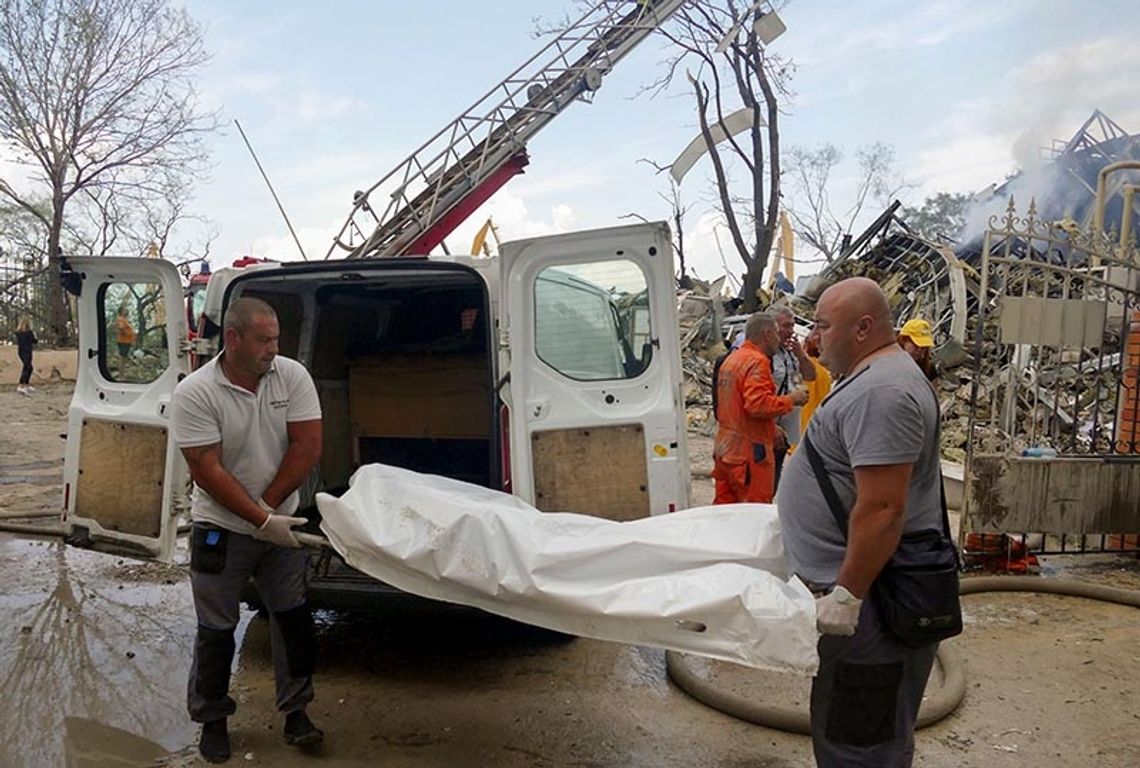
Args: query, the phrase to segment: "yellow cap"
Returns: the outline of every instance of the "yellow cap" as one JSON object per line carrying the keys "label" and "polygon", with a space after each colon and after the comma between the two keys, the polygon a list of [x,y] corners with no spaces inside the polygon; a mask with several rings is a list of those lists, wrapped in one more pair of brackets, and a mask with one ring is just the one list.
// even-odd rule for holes
{"label": "yellow cap", "polygon": [[898,335],[908,337],[917,347],[926,348],[934,347],[934,340],[932,334],[930,323],[922,319],[913,319],[906,322],[902,327]]}

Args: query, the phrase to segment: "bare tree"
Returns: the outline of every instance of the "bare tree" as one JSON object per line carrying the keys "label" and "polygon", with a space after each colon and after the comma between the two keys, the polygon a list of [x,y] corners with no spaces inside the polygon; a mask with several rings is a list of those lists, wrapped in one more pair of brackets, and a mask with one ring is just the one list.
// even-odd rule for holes
{"label": "bare tree", "polygon": [[[36,217],[44,228],[51,282],[51,329],[59,342],[68,337],[67,308],[58,281],[59,261],[68,205],[82,192],[89,203],[113,201],[106,190],[145,186],[164,174],[191,175],[201,169],[204,156],[203,135],[217,127],[217,115],[199,110],[192,79],[207,60],[201,30],[184,9],[168,5],[166,0],[0,0],[0,139],[30,171],[27,190],[0,179],[0,194]],[[33,203],[45,196],[50,204],[45,212]],[[108,207],[99,216],[114,214]]]}
{"label": "bare tree", "polygon": [[[767,49],[753,25],[763,16],[765,3],[749,3],[732,0],[711,0],[686,6],[661,33],[674,44],[676,52],[666,63],[666,73],[648,88],[657,93],[668,87],[683,67],[687,70],[700,130],[714,174],[716,199],[734,250],[746,267],[741,294],[746,312],[757,308],[770,253],[775,238],[780,200],[779,99],[789,95],[787,84],[792,71],[790,63]],[[725,118],[741,109],[750,112],[750,127],[734,136]],[[740,181],[734,183],[732,167],[741,167]]]}
{"label": "bare tree", "polygon": [[[657,195],[670,206],[673,226],[673,248],[678,260],[679,270],[677,276],[678,285],[683,288],[690,288],[692,284],[687,272],[684,232],[684,219],[690,207],[683,204],[679,185],[671,181],[669,194],[659,193]],[[654,166],[658,173],[669,171],[669,168],[651,160],[644,158],[638,161]],[[634,218],[643,222],[650,221],[647,217],[636,212],[632,212],[618,217],[620,219]]]}
{"label": "bare tree", "polygon": [[[65,230],[78,249],[102,256],[114,252],[142,256],[171,256],[173,251],[184,257],[198,259],[208,255],[212,242],[217,236],[217,230],[206,217],[193,213],[190,209],[191,198],[180,175],[169,172],[157,174],[145,184],[121,183],[86,189],[77,199],[76,215],[69,217]],[[181,238],[186,226],[192,223],[203,230],[202,241]]]}
{"label": "bare tree", "polygon": [[849,234],[869,201],[884,202],[893,198],[902,190],[912,185],[893,171],[894,149],[890,145],[876,143],[859,148],[856,153],[858,168],[850,204],[840,215],[832,207],[832,173],[841,163],[844,154],[835,145],[828,143],[811,150],[797,146],[789,152],[785,162],[787,208],[797,235],[831,262],[838,256],[845,236]]}

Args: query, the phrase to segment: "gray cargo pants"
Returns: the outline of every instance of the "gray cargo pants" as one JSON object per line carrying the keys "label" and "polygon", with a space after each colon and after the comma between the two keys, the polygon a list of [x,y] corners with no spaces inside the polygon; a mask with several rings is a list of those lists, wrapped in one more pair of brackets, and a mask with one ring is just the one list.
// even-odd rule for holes
{"label": "gray cargo pants", "polygon": [[914,752],[914,733],[917,714],[937,650],[937,643],[917,650],[900,644],[882,629],[872,599],[863,602],[856,634],[850,637],[823,635],[819,642],[820,668],[813,682],[810,705],[813,745],[816,763],[821,768],[911,768]]}
{"label": "gray cargo pants", "polygon": [[[228,694],[228,676],[233,654],[233,634],[239,619],[239,595],[251,576],[269,613],[271,646],[275,672],[277,709],[285,713],[303,709],[314,697],[311,673],[299,676],[290,673],[286,639],[279,616],[304,606],[307,581],[307,556],[304,551],[285,548],[232,532],[226,532],[224,565],[219,573],[207,573],[195,569],[192,552],[191,583],[198,624],[198,635],[188,681],[188,708],[191,719],[196,722],[207,722],[232,715],[236,709],[236,703]],[[192,545],[200,529],[209,527],[195,523]]]}

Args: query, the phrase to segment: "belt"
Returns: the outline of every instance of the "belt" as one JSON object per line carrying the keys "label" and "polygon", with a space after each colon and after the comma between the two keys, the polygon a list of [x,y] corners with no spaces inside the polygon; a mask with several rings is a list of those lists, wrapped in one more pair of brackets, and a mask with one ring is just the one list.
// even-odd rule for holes
{"label": "belt", "polygon": [[812,594],[816,597],[820,597],[831,591],[834,587],[834,583],[828,583],[814,582],[796,574],[795,575],[801,580]]}

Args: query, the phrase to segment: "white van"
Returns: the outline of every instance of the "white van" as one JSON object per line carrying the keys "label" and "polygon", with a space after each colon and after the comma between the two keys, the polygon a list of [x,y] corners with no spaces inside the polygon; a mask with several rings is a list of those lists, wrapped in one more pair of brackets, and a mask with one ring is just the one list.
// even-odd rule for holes
{"label": "white van", "polygon": [[[205,334],[195,342],[200,361],[216,352],[225,304],[241,296],[256,296],[275,306],[281,327],[280,352],[305,364],[317,386],[323,410],[323,458],[302,492],[302,514],[315,519],[314,493],[345,490],[353,471],[363,463],[381,462],[506,490],[545,511],[570,511],[624,521],[689,506],[689,476],[669,226],[655,222],[504,243],[499,257],[414,257],[260,265],[256,269],[219,271],[207,290]],[[176,267],[160,259],[70,258],[63,284],[78,297],[80,336],[78,381],[69,414],[63,517],[71,544],[166,562],[173,557],[177,529],[188,507],[188,471],[168,432],[171,391],[189,369],[189,349]],[[315,559],[311,598],[316,605],[344,605],[384,587],[326,554]],[[137,341],[124,349],[117,334],[123,309]]]}

